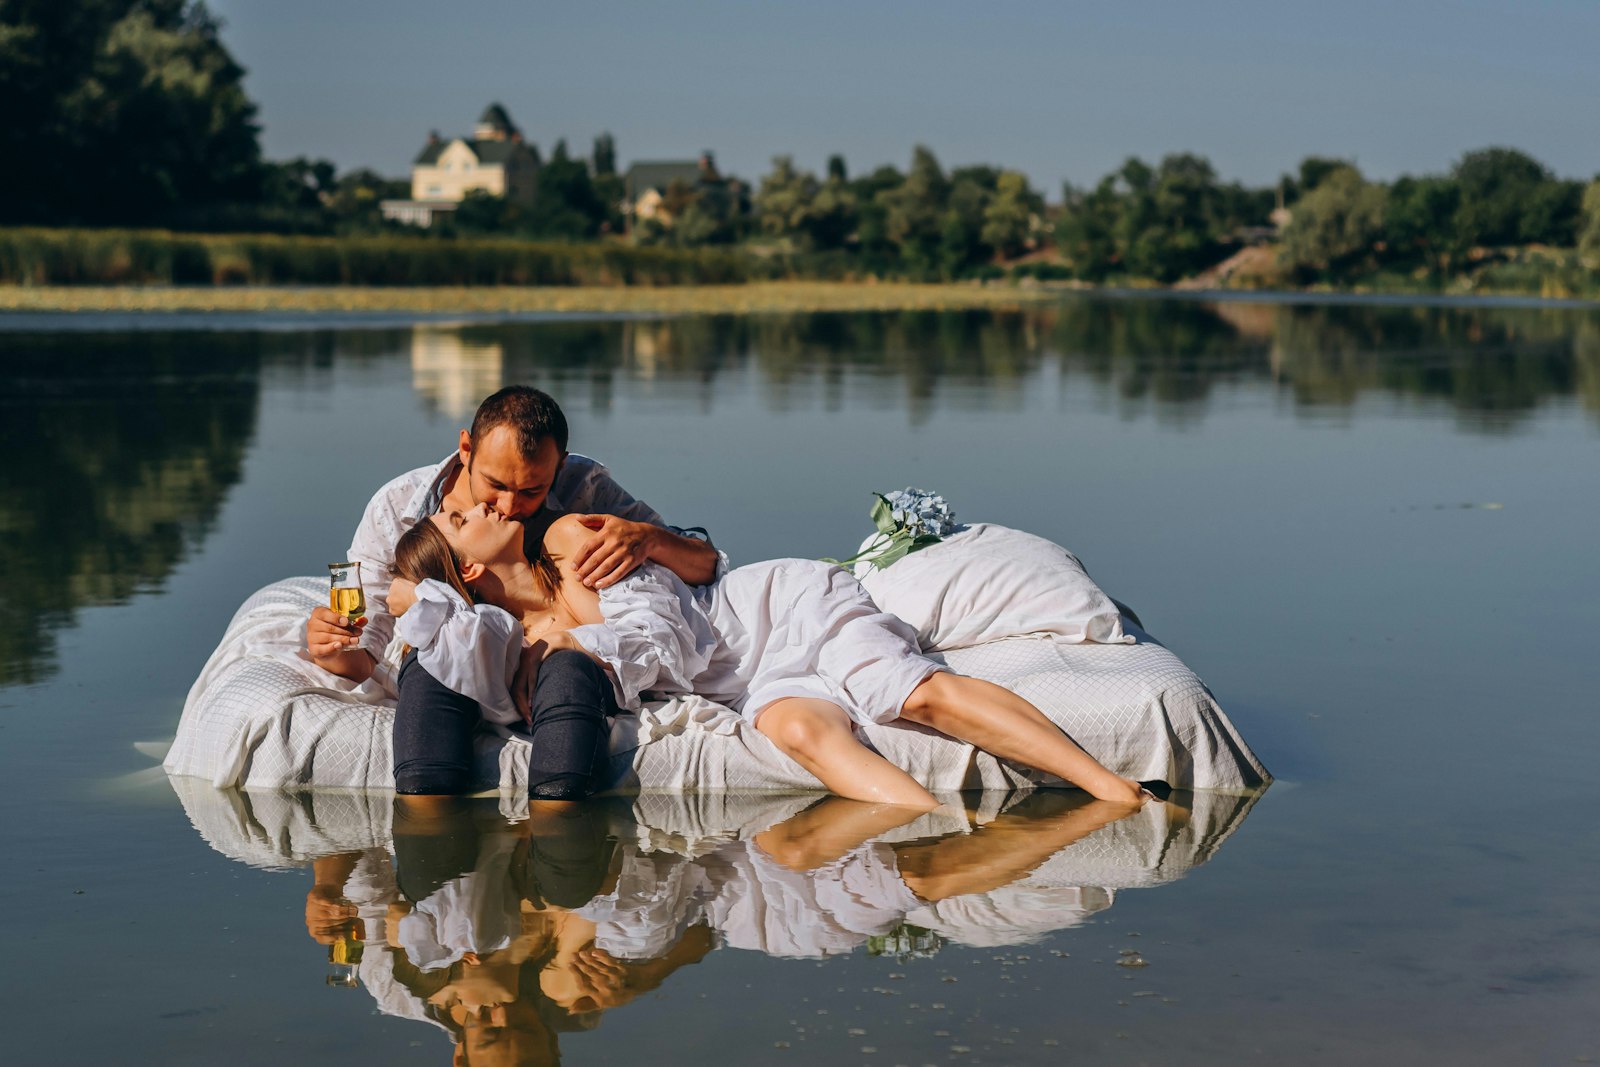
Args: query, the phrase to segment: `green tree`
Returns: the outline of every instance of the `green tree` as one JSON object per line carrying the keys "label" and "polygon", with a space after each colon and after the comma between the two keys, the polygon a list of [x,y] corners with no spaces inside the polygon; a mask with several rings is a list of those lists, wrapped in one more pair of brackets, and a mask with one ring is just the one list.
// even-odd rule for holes
{"label": "green tree", "polygon": [[672,242],[685,246],[696,246],[733,243],[738,237],[739,204],[730,182],[724,181],[704,183],[682,211],[674,217],[671,232]]}
{"label": "green tree", "polygon": [[959,277],[970,269],[992,258],[992,250],[981,238],[988,205],[993,195],[985,185],[986,174],[969,173],[952,182],[941,226],[940,257],[941,272],[945,278]]}
{"label": "green tree", "polygon": [[622,208],[625,197],[625,189],[623,179],[617,172],[614,140],[609,132],[604,132],[595,139],[591,159],[593,172],[592,181],[593,192],[603,211],[598,228],[603,233],[621,233],[625,227],[625,219]]}
{"label": "green tree", "polygon": [[1116,175],[1107,175],[1090,191],[1078,190],[1069,183],[1063,187],[1063,209],[1056,223],[1055,236],[1058,250],[1068,261],[1075,276],[1081,279],[1098,282],[1108,278],[1118,264],[1117,244],[1113,234],[1120,211],[1120,200]]}
{"label": "green tree", "polygon": [[1387,203],[1387,190],[1381,185],[1366,182],[1355,168],[1347,167],[1328,176],[1296,204],[1291,222],[1284,233],[1279,255],[1284,266],[1300,274],[1340,275],[1362,268],[1370,257],[1375,243],[1383,237]]}
{"label": "green tree", "polygon": [[184,216],[220,204],[259,200],[262,180],[255,109],[242,90],[243,71],[220,41],[221,23],[200,3],[177,0],[9,0],[0,9],[0,157],[10,164],[0,169],[0,221],[47,223],[148,223],[182,221]]}
{"label": "green tree", "polygon": [[[1581,226],[1578,239],[1579,254],[1592,261],[1600,261],[1600,179],[1589,184],[1583,194],[1581,205]],[[1600,267],[1600,262],[1595,262],[1590,265]]]}
{"label": "green tree", "polygon": [[609,132],[602,132],[594,141],[592,156],[593,173],[597,177],[604,175],[614,175],[616,171],[616,159],[614,139]]}
{"label": "green tree", "polygon": [[897,187],[879,192],[876,198],[885,209],[885,232],[907,270],[918,276],[932,276],[940,271],[945,233],[945,207],[949,192],[949,183],[937,159],[929,149],[919,145],[914,149],[911,166],[904,181]]}
{"label": "green tree", "polygon": [[1192,274],[1211,264],[1218,258],[1217,247],[1229,235],[1225,233],[1216,173],[1207,159],[1188,153],[1180,153],[1164,157],[1156,174],[1151,199],[1156,221],[1142,236],[1154,249],[1150,275],[1165,282]]}
{"label": "green tree", "polygon": [[1312,155],[1305,157],[1299,165],[1295,176],[1285,176],[1282,183],[1284,188],[1286,202],[1292,204],[1301,197],[1313,191],[1327,178],[1336,172],[1355,166],[1351,161],[1336,158]]}
{"label": "green tree", "polygon": [[1388,246],[1390,258],[1402,264],[1420,262],[1436,275],[1442,275],[1457,258],[1462,250],[1456,240],[1455,215],[1460,205],[1460,188],[1453,178],[1436,176],[1415,177],[1401,176],[1390,188],[1384,226],[1384,238]]}
{"label": "green tree", "polygon": [[1543,239],[1554,222],[1546,188],[1553,180],[1547,168],[1532,157],[1515,149],[1493,147],[1466,153],[1454,167],[1452,175],[1460,188],[1460,202],[1456,216],[1457,239],[1466,247],[1507,245]]}
{"label": "green tree", "polygon": [[762,233],[803,246],[810,243],[815,199],[820,188],[813,174],[797,169],[789,155],[780,155],[772,160],[773,170],[762,178],[754,207],[757,223]]}
{"label": "green tree", "polygon": [[854,191],[839,171],[837,176],[830,162],[830,176],[817,191],[811,207],[809,226],[812,247],[822,250],[843,248],[852,234],[856,233],[860,220],[857,198]]}
{"label": "green tree", "polygon": [[383,227],[379,205],[386,199],[404,199],[409,197],[410,184],[408,180],[387,178],[369,169],[358,169],[339,176],[328,201],[328,207],[338,227],[347,230],[369,230]]}
{"label": "green tree", "polygon": [[1025,175],[1015,171],[1004,171],[999,175],[995,193],[985,209],[981,240],[1004,258],[1014,258],[1024,251],[1032,233],[1035,221],[1044,211],[1043,199],[1031,189]]}
{"label": "green tree", "polygon": [[482,189],[475,189],[467,192],[450,216],[449,231],[472,235],[489,235],[504,234],[516,228],[523,220],[514,205],[501,196],[490,193]]}
{"label": "green tree", "polygon": [[578,240],[594,236],[607,217],[607,207],[597,195],[586,163],[571,158],[564,140],[559,140],[553,148],[550,159],[538,171],[533,202],[520,226],[534,236],[573,240]]}
{"label": "green tree", "polygon": [[326,159],[312,160],[302,156],[286,162],[264,164],[263,181],[264,203],[294,210],[320,210],[327,199],[331,197],[336,186],[336,166]]}

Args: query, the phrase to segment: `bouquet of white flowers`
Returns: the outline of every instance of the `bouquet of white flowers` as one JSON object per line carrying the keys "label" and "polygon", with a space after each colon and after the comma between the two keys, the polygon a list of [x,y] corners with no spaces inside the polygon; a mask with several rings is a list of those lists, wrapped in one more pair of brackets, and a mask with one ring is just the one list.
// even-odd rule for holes
{"label": "bouquet of white flowers", "polygon": [[843,560],[825,559],[845,567],[866,563],[883,570],[908,554],[936,543],[960,528],[949,505],[940,495],[912,487],[886,494],[874,493],[875,501],[869,514],[879,533],[854,556]]}

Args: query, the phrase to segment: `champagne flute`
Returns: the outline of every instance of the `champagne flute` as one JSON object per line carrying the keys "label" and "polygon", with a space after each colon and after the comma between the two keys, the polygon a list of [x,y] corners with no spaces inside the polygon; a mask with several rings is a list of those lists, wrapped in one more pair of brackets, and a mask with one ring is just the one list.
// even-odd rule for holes
{"label": "champagne flute", "polygon": [[353,621],[365,615],[365,600],[362,586],[359,562],[342,562],[328,565],[330,576],[330,606],[333,611]]}

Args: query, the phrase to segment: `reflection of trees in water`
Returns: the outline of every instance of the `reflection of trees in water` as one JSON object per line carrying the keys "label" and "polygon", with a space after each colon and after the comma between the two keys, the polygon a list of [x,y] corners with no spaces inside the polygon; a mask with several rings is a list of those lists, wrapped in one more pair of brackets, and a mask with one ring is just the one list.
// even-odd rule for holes
{"label": "reflection of trees in water", "polygon": [[1578,393],[1586,406],[1600,414],[1600,314],[1562,309],[1536,309],[1196,302],[1171,299],[1085,299],[1018,311],[851,313],[686,317],[673,319],[542,323],[462,328],[457,335],[462,348],[504,351],[502,383],[531,380],[560,395],[564,384],[584,383],[592,411],[609,410],[619,379],[637,388],[656,380],[700,382],[700,409],[712,414],[718,374],[757,371],[767,409],[786,412],[819,400],[830,412],[850,403],[883,410],[905,409],[913,425],[927,419],[937,402],[956,409],[1011,410],[1023,405],[1025,386],[1051,355],[1060,362],[1064,381],[1080,373],[1104,388],[1106,402],[1130,420],[1147,414],[1181,423],[1203,419],[1214,388],[1252,382],[1277,382],[1298,404],[1342,409],[1373,393],[1450,405],[1469,430],[1506,432],[1551,398]]}
{"label": "reflection of trees in water", "polygon": [[56,335],[0,335],[5,399],[0,406],[0,684],[36,681],[54,672],[54,630],[71,623],[79,607],[116,603],[162,582],[181,559],[208,535],[228,489],[238,481],[256,418],[260,352],[254,335]]}
{"label": "reflection of trees in water", "polygon": [[842,405],[846,376],[859,391],[894,385],[878,394],[884,407],[904,405],[913,424],[922,423],[930,413],[940,385],[956,381],[985,385],[982,393],[966,393],[962,406],[1007,409],[1020,406],[1022,379],[1037,368],[1041,349],[1025,315],[1001,312],[903,312],[776,316],[751,320],[748,346],[761,370],[769,405],[776,410],[789,409],[794,388],[818,375],[829,385],[825,398],[830,411]]}
{"label": "reflection of trees in water", "polygon": [[1152,408],[1165,421],[1191,422],[1202,416],[1211,390],[1218,385],[1262,376],[1267,370],[1267,344],[1243,332],[1212,308],[1197,303],[1137,301],[1074,301],[1045,312],[1052,345],[1061,356],[1066,372],[1083,371],[1110,390],[1123,417],[1132,419]]}
{"label": "reflection of trees in water", "polygon": [[1575,338],[1596,333],[1596,316],[1559,309],[1459,309],[1432,307],[1280,307],[1274,324],[1274,362],[1279,374],[1302,404],[1349,405],[1370,391],[1450,405],[1470,428],[1492,433],[1512,430],[1549,398],[1574,394],[1585,357]]}
{"label": "reflection of trees in water", "polygon": [[1580,320],[1573,342],[1575,370],[1575,390],[1582,405],[1600,417],[1600,314],[1592,313]]}

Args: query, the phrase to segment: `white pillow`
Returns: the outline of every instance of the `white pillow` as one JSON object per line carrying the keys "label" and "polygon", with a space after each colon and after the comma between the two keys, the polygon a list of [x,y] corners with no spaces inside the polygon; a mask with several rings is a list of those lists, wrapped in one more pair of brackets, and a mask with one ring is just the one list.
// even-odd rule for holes
{"label": "white pillow", "polygon": [[873,568],[857,576],[879,607],[913,625],[925,652],[963,648],[1006,637],[1048,634],[1070,643],[1134,643],[1135,638],[1123,632],[1119,610],[1087,574],[1079,560],[1059,545],[1023,531],[992,524],[973,524],[936,544],[907,555],[884,570]]}

